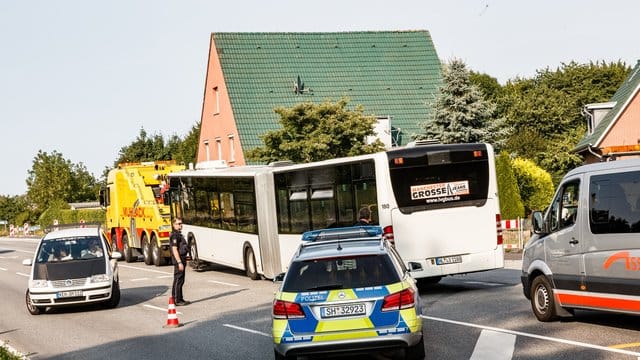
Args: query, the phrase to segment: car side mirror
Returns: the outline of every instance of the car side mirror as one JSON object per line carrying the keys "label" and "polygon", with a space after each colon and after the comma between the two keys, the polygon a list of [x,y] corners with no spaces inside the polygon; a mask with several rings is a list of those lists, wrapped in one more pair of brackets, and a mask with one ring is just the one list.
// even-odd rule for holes
{"label": "car side mirror", "polygon": [[24,259],[22,262],[23,265],[27,266],[31,266],[32,264],[32,259]]}
{"label": "car side mirror", "polygon": [[118,251],[113,251],[111,254],[111,258],[114,259],[118,260],[123,258],[122,253]]}
{"label": "car side mirror", "polygon": [[281,282],[284,280],[285,274],[286,273],[281,273],[277,275],[276,275],[273,280],[274,283]]}

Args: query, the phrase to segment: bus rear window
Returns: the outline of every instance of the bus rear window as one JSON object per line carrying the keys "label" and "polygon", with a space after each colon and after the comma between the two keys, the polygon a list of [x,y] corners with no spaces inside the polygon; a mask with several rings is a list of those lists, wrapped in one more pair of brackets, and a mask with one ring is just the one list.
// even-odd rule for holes
{"label": "bus rear window", "polygon": [[390,178],[395,198],[402,213],[445,208],[467,206],[481,206],[485,204],[488,196],[489,174],[489,164],[485,147],[476,144],[476,148],[465,147],[458,149],[427,149],[423,152],[404,153],[400,152],[389,153]]}

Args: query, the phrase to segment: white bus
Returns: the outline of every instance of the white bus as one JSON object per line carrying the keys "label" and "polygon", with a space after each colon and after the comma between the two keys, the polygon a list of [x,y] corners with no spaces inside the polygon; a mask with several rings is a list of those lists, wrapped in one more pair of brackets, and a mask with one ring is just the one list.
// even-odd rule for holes
{"label": "white bus", "polygon": [[250,278],[271,278],[285,270],[305,231],[331,227],[352,226],[357,220],[359,209],[366,206],[371,210],[373,223],[382,227],[387,237],[392,240],[414,277],[437,282],[442,276],[503,268],[503,252],[498,193],[493,150],[489,144],[434,144],[400,148],[373,154],[301,164],[281,164],[187,170],[170,174],[172,212],[183,219],[183,232],[190,242],[193,264],[206,261],[244,270]]}

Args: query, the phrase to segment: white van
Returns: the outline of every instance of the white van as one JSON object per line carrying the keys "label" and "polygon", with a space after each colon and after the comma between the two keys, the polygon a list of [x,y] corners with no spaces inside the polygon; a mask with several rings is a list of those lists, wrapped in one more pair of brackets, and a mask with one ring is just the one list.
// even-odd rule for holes
{"label": "white van", "polygon": [[574,309],[589,309],[636,314],[640,314],[640,158],[599,163],[582,166],[571,171],[563,178],[548,209],[543,213],[534,211],[533,218],[534,235],[524,248],[521,280],[525,297],[530,299],[535,316],[541,321],[552,321],[558,317],[571,316]]}

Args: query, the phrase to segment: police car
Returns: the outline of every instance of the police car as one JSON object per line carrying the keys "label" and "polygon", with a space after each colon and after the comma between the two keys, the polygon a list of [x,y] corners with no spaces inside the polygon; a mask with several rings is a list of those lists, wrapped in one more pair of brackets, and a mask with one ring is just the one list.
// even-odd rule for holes
{"label": "police car", "polygon": [[383,236],[382,228],[375,226],[359,226],[311,231],[303,234],[303,241],[293,258],[287,272],[276,277],[276,281],[282,281],[280,289],[276,293],[272,308],[274,349],[275,359],[295,359],[296,357],[324,353],[371,353],[386,349],[403,351],[406,359],[423,359],[425,355],[420,300],[416,284],[393,247]]}
{"label": "police car", "polygon": [[27,310],[33,315],[37,315],[45,311],[49,307],[54,307],[100,303],[109,308],[113,308],[118,305],[120,298],[120,293],[117,264],[117,259],[121,258],[122,254],[116,251],[112,252],[103,233],[99,227],[86,227],[82,226],[57,230],[47,233],[39,242],[34,258],[24,260],[23,264],[31,267],[31,271],[25,298]]}

